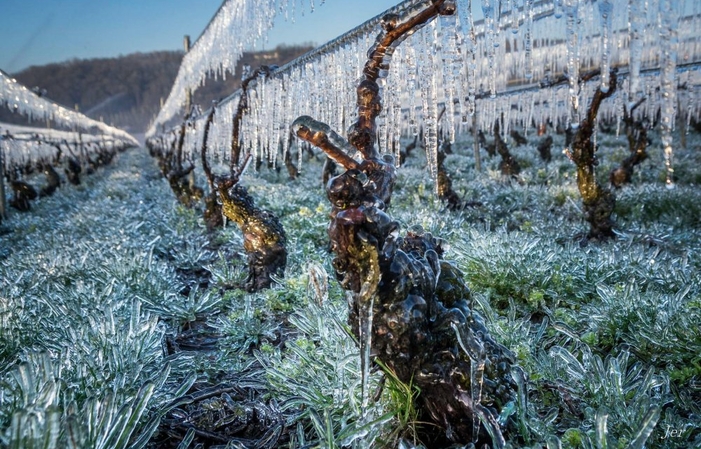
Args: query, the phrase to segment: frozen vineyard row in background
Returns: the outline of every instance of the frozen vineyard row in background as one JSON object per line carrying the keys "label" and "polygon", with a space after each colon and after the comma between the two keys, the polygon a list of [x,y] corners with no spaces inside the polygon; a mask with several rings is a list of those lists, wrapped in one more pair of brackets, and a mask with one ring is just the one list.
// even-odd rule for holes
{"label": "frozen vineyard row in background", "polygon": [[[125,131],[109,126],[104,123],[90,118],[76,111],[70,110],[42,97],[19,83],[4,72],[0,71],[0,106],[4,105],[13,112],[27,116],[30,121],[51,121],[55,126],[75,131],[82,131],[89,134],[96,134],[137,145],[137,141]],[[44,134],[51,132],[50,130],[37,128],[36,132]],[[7,125],[3,125],[3,134],[7,131],[12,132]]]}
{"label": "frozen vineyard row in background", "polygon": [[137,144],[132,140],[123,140],[104,135],[98,135],[86,134],[73,131],[62,131],[53,129],[22,126],[0,123],[0,136],[6,136],[8,132],[11,138],[0,138],[0,146],[4,159],[4,164],[8,167],[36,166],[37,162],[51,160],[56,156],[57,145],[61,145],[65,151],[70,152],[69,145],[76,147],[76,152],[85,151],[87,156],[93,156],[93,152],[101,148],[123,147],[126,142]]}

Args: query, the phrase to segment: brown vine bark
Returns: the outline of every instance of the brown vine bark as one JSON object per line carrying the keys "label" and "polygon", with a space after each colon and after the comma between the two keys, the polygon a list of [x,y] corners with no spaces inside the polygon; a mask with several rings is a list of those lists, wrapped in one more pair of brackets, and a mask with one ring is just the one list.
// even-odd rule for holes
{"label": "brown vine bark", "polygon": [[615,93],[617,78],[616,73],[612,70],[609,90],[603,93],[599,87],[595,92],[586,115],[582,121],[573,137],[571,148],[567,153],[570,158],[575,164],[577,168],[577,180],[578,188],[582,197],[586,221],[590,224],[590,229],[587,236],[589,239],[602,240],[614,237],[613,227],[614,223],[611,217],[615,204],[615,196],[611,190],[599,184],[596,179],[596,149],[592,139],[597,114],[602,101]]}
{"label": "brown vine bark", "polygon": [[30,201],[35,200],[38,196],[35,188],[31,185],[25,182],[17,180],[13,180],[10,184],[13,194],[13,199],[9,202],[10,206],[21,212],[26,212],[32,209]]}
{"label": "brown vine bark", "polygon": [[180,127],[178,137],[171,152],[163,155],[160,164],[162,170],[169,184],[179,203],[186,207],[191,208],[195,207],[203,197],[204,193],[203,189],[194,184],[194,179],[191,175],[194,169],[194,165],[192,162],[187,166],[183,166],[183,150],[185,135],[190,117],[189,113],[185,120]]}
{"label": "brown vine bark", "polygon": [[516,160],[511,154],[506,143],[501,136],[500,129],[500,120],[496,119],[494,126],[494,143],[496,151],[501,157],[501,160],[499,164],[499,168],[503,176],[517,176],[520,172],[520,166]]}
{"label": "brown vine bark", "polygon": [[494,142],[490,143],[487,140],[482,130],[478,130],[478,141],[480,146],[485,149],[490,157],[496,156],[496,145]]}
{"label": "brown vine bark", "polygon": [[40,188],[39,197],[49,196],[53,194],[58,187],[60,187],[61,182],[60,178],[58,174],[50,162],[46,161],[42,163],[42,170],[45,175],[46,179],[46,184]]}
{"label": "brown vine bark", "polygon": [[542,160],[547,163],[551,161],[552,157],[551,149],[553,144],[553,137],[548,135],[539,142],[537,146],[537,149]]}
{"label": "brown vine bark", "polygon": [[370,344],[371,355],[379,359],[405,383],[413,382],[421,391],[416,404],[423,413],[422,420],[430,422],[421,435],[430,448],[455,443],[486,443],[493,437],[492,443],[502,447],[504,441],[497,417],[504,406],[515,398],[515,383],[510,374],[514,356],[491,338],[481,318],[471,307],[469,290],[463,281],[463,275],[454,265],[441,259],[444,251],[441,240],[418,228],[399,238],[398,225],[387,213],[396,176],[394,159],[391,155],[380,156],[375,146],[376,130],[375,120],[382,107],[377,80],[387,71],[394,48],[409,34],[437,16],[454,14],[454,2],[433,0],[429,6],[403,21],[396,15],[384,17],[382,32],[369,52],[363,78],[357,89],[358,120],[349,128],[349,142],[362,156],[360,163],[346,154],[347,142],[323,124],[307,116],[299,117],[291,126],[297,136],[315,145],[346,170],[326,184],[327,195],[332,205],[331,220],[328,231],[334,253],[333,266],[341,286],[349,292],[349,323],[361,346]]}
{"label": "brown vine bark", "polygon": [[243,287],[252,292],[270,287],[273,281],[272,276],[283,277],[287,259],[286,242],[286,236],[282,225],[276,216],[269,212],[256,207],[252,198],[245,187],[239,184],[239,179],[250,159],[250,154],[241,166],[232,172],[231,176],[216,180],[216,189],[219,195],[224,215],[238,225],[243,234],[244,242],[244,249],[248,258],[248,276]]}
{"label": "brown vine bark", "polygon": [[207,229],[211,231],[216,228],[222,227],[224,223],[222,208],[217,198],[217,191],[215,187],[215,179],[206,156],[208,147],[207,144],[209,133],[216,109],[217,101],[213,103],[204,125],[202,145],[200,149],[201,163],[209,188],[209,194],[204,197],[205,206],[203,216]]}
{"label": "brown vine bark", "polygon": [[460,210],[469,207],[479,206],[482,203],[474,201],[466,201],[460,198],[459,194],[453,189],[451,179],[444,164],[447,154],[450,154],[450,143],[447,141],[440,145],[437,154],[437,181],[436,179],[438,197],[444,202],[449,210]]}
{"label": "brown vine bark", "polygon": [[248,102],[248,88],[251,82],[261,76],[269,76],[271,69],[269,66],[263,65],[251,73],[248,77],[243,80],[240,88],[241,90],[241,94],[233,120],[231,147],[231,164],[232,170],[240,165],[241,150],[240,137],[240,128],[243,115],[247,112],[249,107]]}
{"label": "brown vine bark", "polygon": [[527,145],[528,144],[528,140],[523,136],[517,131],[517,130],[513,129],[510,131],[510,135],[515,142],[517,146],[523,145]]}
{"label": "brown vine bark", "polygon": [[630,183],[634,172],[635,166],[641,163],[648,158],[647,149],[648,142],[647,131],[647,127],[643,121],[636,121],[633,116],[635,109],[641,105],[646,99],[642,98],[632,106],[629,111],[625,104],[623,121],[629,148],[629,156],[622,161],[620,166],[612,171],[610,175],[610,182],[614,187],[619,188],[625,184]]}

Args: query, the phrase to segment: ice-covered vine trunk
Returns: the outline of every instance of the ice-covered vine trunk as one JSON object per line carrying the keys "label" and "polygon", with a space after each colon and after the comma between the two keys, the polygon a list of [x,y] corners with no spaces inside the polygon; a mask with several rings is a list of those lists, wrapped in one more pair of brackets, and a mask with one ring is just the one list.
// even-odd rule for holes
{"label": "ice-covered vine trunk", "polygon": [[286,238],[283,226],[274,214],[256,207],[253,199],[244,186],[239,185],[240,177],[250,161],[251,155],[248,155],[243,163],[239,163],[241,146],[240,141],[240,128],[243,115],[248,111],[247,89],[251,81],[260,76],[268,76],[271,69],[267,66],[261,66],[242,82],[241,93],[237,110],[233,118],[233,126],[231,148],[231,176],[217,179],[215,183],[224,215],[237,224],[243,234],[245,251],[248,258],[248,276],[245,282],[245,288],[250,291],[257,291],[271,286],[273,275],[280,276],[284,274],[287,259]]}
{"label": "ice-covered vine trunk", "polygon": [[241,139],[240,134],[242,118],[244,113],[248,112],[248,87],[252,81],[262,76],[265,77],[269,76],[271,67],[264,65],[254,71],[250,75],[243,79],[240,88],[241,92],[236,111],[233,118],[232,128],[231,151],[231,164],[232,170],[240,165],[241,151]]}
{"label": "ice-covered vine trunk", "polygon": [[167,180],[178,201],[183,205],[189,208],[194,207],[204,195],[203,190],[192,182],[190,175],[194,169],[194,164],[184,167],[182,163],[182,154],[187,124],[187,119],[181,126],[179,135],[172,152],[169,154],[166,153],[161,164],[162,169]]}
{"label": "ice-covered vine trunk", "polygon": [[19,211],[24,212],[31,210],[31,205],[30,201],[36,199],[38,195],[34,187],[24,181],[14,180],[10,184],[13,193],[13,197],[9,204],[11,206]]}
{"label": "ice-covered vine trunk", "polygon": [[449,210],[457,210],[465,208],[467,206],[473,206],[479,204],[474,202],[467,202],[461,199],[458,193],[452,188],[452,181],[445,166],[446,155],[451,153],[451,149],[449,141],[444,141],[438,149],[436,165],[437,171],[436,184],[438,197],[444,202]]}
{"label": "ice-covered vine trunk", "polygon": [[633,114],[636,108],[640,106],[646,99],[642,98],[630,107],[630,112],[624,104],[624,116],[623,120],[630,153],[621,163],[620,167],[613,170],[610,175],[611,184],[615,187],[622,187],[622,185],[630,182],[634,173],[635,166],[641,163],[648,158],[647,150],[648,141],[647,132],[647,128],[643,120],[635,120]]}
{"label": "ice-covered vine trunk", "polygon": [[[479,316],[471,308],[470,293],[459,270],[441,258],[443,251],[441,240],[417,228],[400,238],[397,224],[387,213],[396,176],[394,158],[388,155],[380,157],[375,146],[377,116],[382,109],[378,78],[386,76],[394,49],[408,35],[440,14],[454,14],[454,2],[435,0],[402,21],[395,15],[383,19],[383,31],[370,51],[363,78],[357,89],[358,120],[349,131],[349,143],[326,125],[307,116],[299,117],[291,126],[296,135],[318,147],[345,169],[343,173],[330,179],[326,186],[327,195],[332,205],[331,220],[328,230],[334,255],[333,264],[337,277],[343,288],[349,291],[349,322],[360,343],[365,391],[369,355],[378,358],[404,382],[411,382],[421,390],[417,404],[423,412],[422,420],[434,424],[426,427],[424,437],[433,447],[445,443],[493,442],[494,447],[503,447],[504,441],[497,418],[506,405],[515,400],[515,383],[511,375],[512,353],[492,339]],[[363,157],[359,163],[347,154],[357,149]]]}
{"label": "ice-covered vine trunk", "polygon": [[80,185],[80,173],[82,172],[82,168],[80,162],[75,156],[67,158],[67,166],[63,169],[66,175],[69,182],[74,185]]}
{"label": "ice-covered vine trunk", "polygon": [[240,173],[235,176],[217,181],[217,189],[224,215],[237,224],[243,233],[244,249],[248,258],[248,276],[245,283],[245,288],[250,291],[257,291],[271,286],[273,274],[281,277],[284,273],[287,259],[286,236],[282,225],[276,216],[269,212],[256,207],[252,198],[245,187],[238,184],[238,177]]}
{"label": "ice-covered vine trunk", "polygon": [[553,144],[553,137],[548,135],[539,142],[537,146],[537,150],[542,160],[547,163],[551,161],[552,157],[551,148]]}
{"label": "ice-covered vine trunk", "polygon": [[595,144],[592,140],[596,124],[596,119],[601,102],[612,95],[616,89],[617,76],[615,72],[610,71],[610,86],[606,91],[602,91],[601,87],[597,88],[594,94],[586,116],[579,125],[573,139],[568,155],[577,167],[577,185],[583,200],[585,219],[591,226],[587,237],[591,239],[602,240],[614,237],[613,228],[614,224],[611,217],[615,204],[615,196],[611,190],[597,183],[595,168],[597,164]]}
{"label": "ice-covered vine trunk", "polygon": [[496,142],[489,143],[486,138],[483,131],[479,130],[477,134],[478,141],[480,146],[485,149],[485,150],[491,158],[496,154]]}
{"label": "ice-covered vine trunk", "polygon": [[496,119],[493,130],[494,132],[494,143],[496,152],[501,156],[501,160],[499,164],[499,168],[503,176],[517,176],[520,172],[520,166],[516,160],[511,154],[506,143],[501,136],[500,127],[500,120]]}
{"label": "ice-covered vine trunk", "polygon": [[222,212],[222,208],[217,197],[217,191],[215,187],[215,180],[211,168],[207,159],[207,144],[210,130],[216,109],[216,101],[212,106],[207,118],[204,127],[202,143],[200,151],[201,160],[203,171],[207,180],[209,188],[209,192],[204,198],[205,208],[203,213],[203,217],[208,230],[212,230],[223,226],[224,222]]}
{"label": "ice-covered vine trunk", "polygon": [[46,184],[40,188],[39,196],[49,196],[53,194],[58,187],[60,187],[61,182],[60,178],[58,174],[52,165],[49,161],[42,162],[42,170],[46,178]]}

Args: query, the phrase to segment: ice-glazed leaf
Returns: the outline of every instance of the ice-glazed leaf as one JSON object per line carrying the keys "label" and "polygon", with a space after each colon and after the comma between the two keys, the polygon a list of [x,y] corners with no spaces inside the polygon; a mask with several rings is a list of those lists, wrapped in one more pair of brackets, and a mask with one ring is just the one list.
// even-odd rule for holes
{"label": "ice-glazed leaf", "polygon": [[490,411],[486,407],[481,404],[475,404],[475,412],[482,424],[490,435],[492,442],[492,447],[496,449],[503,449],[507,445],[497,421]]}
{"label": "ice-glazed leaf", "polygon": [[552,356],[560,358],[565,364],[565,368],[568,374],[574,378],[581,381],[585,377],[586,373],[585,369],[582,365],[576,358],[573,354],[563,347],[559,346],[555,346],[549,350]]}
{"label": "ice-glazed leaf", "polygon": [[177,447],[177,449],[188,449],[194,439],[195,435],[195,429],[193,428],[189,428],[185,436],[182,441],[181,441]]}
{"label": "ice-glazed leaf", "polygon": [[653,405],[644,416],[639,428],[628,448],[629,449],[644,449],[646,441],[647,441],[660,418],[661,410],[661,406]]}
{"label": "ice-glazed leaf", "polygon": [[122,429],[120,430],[118,440],[117,438],[115,448],[127,447],[128,442],[140,421],[153,394],[156,386],[151,382],[147,382],[140,389],[133,400],[131,406],[127,408],[128,411],[127,418]]}
{"label": "ice-glazed leaf", "polygon": [[607,411],[603,409],[599,409],[596,414],[596,428],[597,444],[600,449],[608,449],[608,436],[607,421],[609,415]]}
{"label": "ice-glazed leaf", "polygon": [[197,373],[190,373],[189,375],[175,391],[172,395],[176,398],[178,398],[185,394],[192,386],[196,382],[198,377]]}
{"label": "ice-glazed leaf", "polygon": [[557,436],[553,435],[549,435],[546,439],[546,448],[549,449],[562,449],[562,444],[560,440]]}
{"label": "ice-glazed leaf", "polygon": [[155,416],[147,423],[139,429],[140,436],[130,445],[129,444],[129,449],[141,449],[145,447],[149,442],[158,428],[161,422],[161,416]]}
{"label": "ice-glazed leaf", "polygon": [[61,429],[61,414],[60,410],[54,409],[47,410],[45,418],[44,429],[44,440],[40,447],[43,449],[53,449],[57,448],[57,444]]}

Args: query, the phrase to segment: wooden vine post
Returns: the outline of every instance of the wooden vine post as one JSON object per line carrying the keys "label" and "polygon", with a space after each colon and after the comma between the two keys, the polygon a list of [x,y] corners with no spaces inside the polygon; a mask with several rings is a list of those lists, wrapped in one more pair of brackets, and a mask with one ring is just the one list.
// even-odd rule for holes
{"label": "wooden vine post", "polygon": [[[449,444],[490,443],[495,447],[504,447],[503,427],[496,421],[502,410],[515,401],[517,385],[512,376],[513,355],[490,336],[480,316],[472,309],[469,288],[464,284],[462,273],[451,263],[443,260],[443,240],[417,228],[400,237],[397,223],[387,213],[396,176],[394,159],[391,155],[380,156],[376,148],[376,119],[382,108],[378,79],[387,73],[394,50],[407,36],[439,15],[453,15],[456,7],[454,1],[432,0],[405,19],[393,14],[385,16],[382,22],[383,30],[370,50],[357,91],[358,120],[349,128],[348,142],[324,124],[306,116],[298,117],[291,127],[298,137],[318,147],[346,170],[328,181],[325,189],[332,205],[331,220],[328,231],[334,256],[333,266],[341,286],[348,291],[349,323],[360,344],[364,406],[369,402],[367,375],[371,359],[377,358],[403,382],[417,386],[420,390],[416,405],[422,414],[419,420],[430,423],[419,435],[428,448]],[[359,163],[348,154],[357,150],[363,159]]]}
{"label": "wooden vine post", "polygon": [[[186,91],[185,106],[185,110],[188,111],[191,109],[192,103],[192,90],[188,87]],[[184,54],[188,54],[191,48],[191,40],[189,35],[184,35],[183,40]]]}
{"label": "wooden vine post", "polygon": [[[610,88],[605,93],[598,87],[594,94],[585,118],[581,121],[571,144],[571,150],[567,150],[568,157],[575,163],[577,170],[577,185],[583,200],[585,219],[590,224],[590,229],[587,238],[597,240],[604,240],[614,237],[613,227],[614,223],[611,217],[615,206],[615,196],[611,190],[597,182],[595,168],[597,164],[596,155],[596,148],[592,139],[596,124],[596,117],[602,101],[612,95],[616,89],[617,76],[615,72],[611,70],[610,81]],[[588,76],[594,76],[599,72],[591,72]]]}

